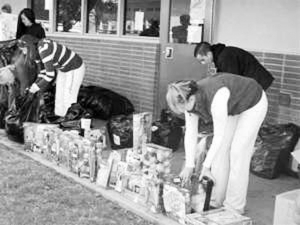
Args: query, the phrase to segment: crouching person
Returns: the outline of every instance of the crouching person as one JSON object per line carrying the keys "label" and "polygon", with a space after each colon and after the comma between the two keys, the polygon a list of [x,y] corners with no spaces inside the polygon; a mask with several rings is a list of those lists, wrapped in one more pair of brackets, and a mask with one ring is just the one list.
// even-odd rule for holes
{"label": "crouching person", "polygon": [[230,210],[243,214],[245,208],[249,177],[249,170],[252,153],[253,155],[255,141],[260,127],[266,115],[268,104],[265,92],[255,80],[227,73],[219,73],[214,76],[208,77],[197,82],[193,81],[181,81],[169,84],[166,99],[171,110],[178,114],[185,113],[186,129],[184,140],[185,154],[186,163],[180,175],[184,183],[189,181],[195,167],[196,155],[199,155],[199,148],[203,148],[203,143],[197,143],[198,137],[198,123],[200,119],[207,123],[213,122],[213,139],[205,158],[200,175],[201,180],[205,175],[214,181],[214,185],[212,198],[217,206],[224,206]]}
{"label": "crouching person", "polygon": [[72,103],[76,103],[79,90],[85,74],[85,64],[80,56],[65,46],[49,39],[42,39],[40,40],[30,35],[23,35],[19,40],[19,47],[26,56],[26,60],[33,61],[34,59],[40,68],[40,72],[35,82],[31,86],[29,90],[31,93],[35,93],[39,91],[43,91],[47,88],[48,84],[55,79],[55,72],[57,72],[56,80],[55,115],[63,117]]}

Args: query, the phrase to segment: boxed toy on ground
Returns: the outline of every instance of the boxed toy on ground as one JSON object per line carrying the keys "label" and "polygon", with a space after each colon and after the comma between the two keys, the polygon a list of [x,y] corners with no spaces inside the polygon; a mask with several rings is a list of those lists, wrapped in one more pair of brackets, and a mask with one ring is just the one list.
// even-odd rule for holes
{"label": "boxed toy on ground", "polygon": [[151,141],[151,130],[152,118],[152,114],[149,112],[144,112],[142,113],[134,114],[133,117],[133,149],[139,153],[142,153],[142,149],[143,149],[145,144]]}
{"label": "boxed toy on ground", "polygon": [[63,132],[58,128],[58,125],[52,124],[44,124],[36,123],[26,122],[23,124],[24,130],[24,150],[29,151],[43,152],[47,150],[49,146],[48,145],[47,141],[53,137],[55,133],[59,133]]}
{"label": "boxed toy on ground", "polygon": [[249,218],[225,209],[226,208],[222,208],[220,209],[212,210],[205,213],[196,213],[188,214],[185,219],[185,224],[188,225],[253,225],[253,221]]}
{"label": "boxed toy on ground", "polygon": [[166,182],[164,183],[163,192],[163,196],[164,208],[168,216],[180,222],[181,224],[185,224],[185,219],[186,215],[191,213],[192,208],[191,207],[191,194],[189,190],[181,187],[181,184],[179,184],[171,182]]}
{"label": "boxed toy on ground", "polygon": [[273,225],[295,225],[300,224],[300,189],[290,191],[286,192],[276,195],[275,204],[274,216]]}

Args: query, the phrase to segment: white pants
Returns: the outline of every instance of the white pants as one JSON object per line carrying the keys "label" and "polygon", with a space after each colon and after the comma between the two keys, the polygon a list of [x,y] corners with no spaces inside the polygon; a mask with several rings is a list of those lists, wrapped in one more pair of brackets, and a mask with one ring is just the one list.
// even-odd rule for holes
{"label": "white pants", "polygon": [[55,107],[55,115],[61,116],[64,117],[68,109],[71,105],[72,103],[76,103],[79,90],[83,80],[85,72],[85,67],[84,62],[78,69],[67,72],[63,72],[59,71],[58,72],[56,80],[56,86]]}
{"label": "white pants", "polygon": [[[216,180],[213,190],[212,198],[218,206],[223,205],[228,208],[236,211],[241,214],[244,213],[244,209],[246,204],[246,200],[249,178],[249,173],[250,163],[254,148],[255,141],[260,127],[267,113],[268,103],[265,92],[263,94],[260,100],[256,105],[240,114],[233,116],[229,116],[226,128],[225,136],[224,136],[221,147],[213,160],[211,170],[212,174]],[[200,143],[198,147],[198,152],[202,148],[201,152],[204,147]]]}

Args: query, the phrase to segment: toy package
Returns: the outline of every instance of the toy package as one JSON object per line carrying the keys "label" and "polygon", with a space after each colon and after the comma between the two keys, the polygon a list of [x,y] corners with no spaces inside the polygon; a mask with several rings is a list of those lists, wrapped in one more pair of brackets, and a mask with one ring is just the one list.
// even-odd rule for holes
{"label": "toy package", "polygon": [[91,141],[92,143],[97,144],[102,143],[102,148],[106,148],[107,147],[106,132],[106,128],[104,127],[99,128],[101,129],[93,129],[85,130],[84,135],[84,137]]}
{"label": "toy package", "polygon": [[186,225],[253,225],[252,221],[249,217],[243,216],[232,211],[227,210],[224,208],[219,208],[221,209],[212,210],[205,213],[194,213],[187,215],[185,219]]}
{"label": "toy package", "polygon": [[115,190],[119,192],[121,192],[127,187],[128,183],[128,178],[127,180],[128,174],[128,170],[127,172],[128,164],[126,162],[120,161],[117,163],[116,176],[117,177],[116,179]]}
{"label": "toy package", "polygon": [[152,114],[149,112],[144,112],[142,113],[134,114],[133,117],[133,147],[134,151],[139,152],[137,153],[142,153],[143,149],[144,148],[146,143],[150,142],[151,138],[151,132],[152,118]]}
{"label": "toy package", "polygon": [[112,167],[113,163],[113,159],[111,158],[107,161],[102,160],[98,162],[99,168],[97,174],[96,184],[102,187],[107,188],[109,185],[109,181]]}
{"label": "toy package", "polygon": [[187,214],[191,213],[191,195],[189,190],[184,188],[181,188],[181,186],[170,182],[166,182],[164,183],[163,192],[163,197],[164,207],[167,215],[183,224],[185,224],[185,218]]}
{"label": "toy package", "polygon": [[24,130],[24,150],[27,151],[33,151],[42,153],[43,151],[44,150],[48,148],[46,141],[47,141],[47,138],[45,138],[50,131],[53,133],[60,132],[62,132],[61,131],[56,124],[44,124],[28,122],[24,122],[23,124]]}
{"label": "toy package", "polygon": [[109,159],[112,163],[111,173],[110,175],[109,186],[114,187],[115,187],[116,183],[117,183],[118,175],[118,168],[119,162],[120,162],[122,157],[119,151],[112,151],[110,154]]}

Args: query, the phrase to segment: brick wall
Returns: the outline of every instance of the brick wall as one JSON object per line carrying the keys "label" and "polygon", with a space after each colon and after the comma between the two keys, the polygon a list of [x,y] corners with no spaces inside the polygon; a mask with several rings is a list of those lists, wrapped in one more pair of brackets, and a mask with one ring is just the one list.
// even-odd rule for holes
{"label": "brick wall", "polygon": [[259,60],[273,75],[275,79],[272,85],[267,91],[268,98],[269,102],[269,107],[267,117],[267,121],[271,122],[282,123],[292,122],[296,124],[300,125],[300,55],[281,54],[260,52],[252,52]]}
{"label": "brick wall", "polygon": [[[116,40],[105,40],[81,38],[51,37],[53,39],[68,46],[81,55],[85,62],[87,67],[84,84],[101,86],[117,92],[125,96],[132,101],[137,112],[148,111],[155,113],[155,106],[157,98],[158,83],[160,56],[160,48],[159,44],[151,43],[139,43]],[[269,107],[266,121],[278,123],[284,123],[291,122],[300,125],[300,55],[281,54],[261,52],[252,52],[258,59],[273,75],[275,80],[267,92],[269,103]]]}
{"label": "brick wall", "polygon": [[52,37],[50,38],[64,44],[79,54],[83,58],[86,65],[86,73],[84,81],[84,85],[94,85],[104,87],[114,91],[126,97],[134,104],[136,112],[150,111],[154,113],[154,108],[157,98],[157,83],[159,71],[159,44],[149,43],[138,43],[115,40],[105,40],[81,38]]}

